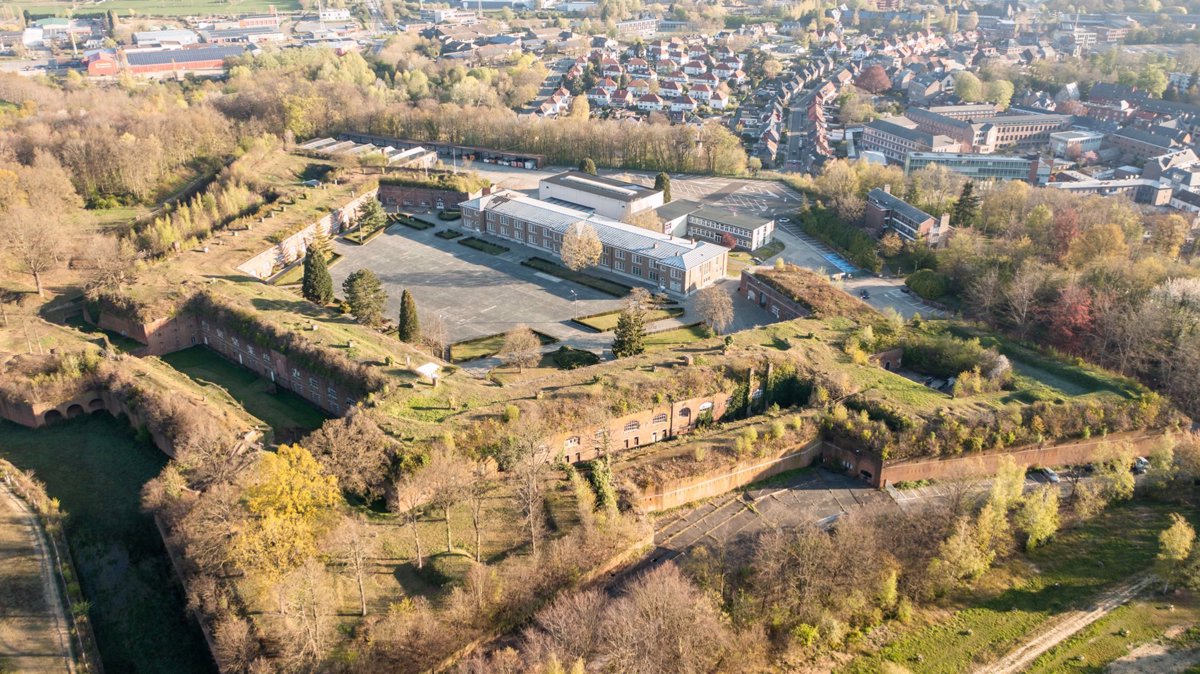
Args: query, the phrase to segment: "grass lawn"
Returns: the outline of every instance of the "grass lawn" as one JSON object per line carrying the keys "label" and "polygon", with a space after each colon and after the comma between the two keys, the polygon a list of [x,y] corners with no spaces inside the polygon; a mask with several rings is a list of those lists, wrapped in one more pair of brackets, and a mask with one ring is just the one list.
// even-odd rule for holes
{"label": "grass lawn", "polygon": [[[274,285],[281,286],[294,285],[302,283],[304,271],[304,265],[302,261],[295,264],[290,268],[271,279],[270,283]],[[341,255],[337,253],[332,253],[329,259],[326,266],[331,267],[342,259]]]}
{"label": "grass lawn", "polygon": [[552,261],[537,257],[533,257],[521,262],[522,265],[530,267],[542,272],[580,284],[619,298],[628,295],[632,289],[631,286],[582,272],[574,271]]}
{"label": "grass lawn", "polygon": [[[451,362],[463,362],[492,356],[500,352],[503,347],[506,333],[499,333],[494,335],[469,340],[455,344],[451,346]],[[550,336],[534,331],[543,345],[553,344],[559,340]]]}
{"label": "grass lawn", "polygon": [[[573,321],[600,332],[609,331],[615,329],[621,310],[615,310],[588,317],[583,317]],[[665,309],[656,309],[646,312],[645,324],[648,324],[665,319],[681,316],[685,311],[679,306]]]}
{"label": "grass lawn", "polygon": [[19,10],[26,9],[35,15],[65,15],[68,10],[75,9],[75,15],[99,14],[112,9],[122,17],[139,16],[176,16],[181,17],[197,15],[267,13],[272,6],[281,11],[291,11],[301,9],[298,0],[237,0],[231,3],[224,0],[113,0],[90,7],[76,7],[73,3],[42,0],[12,0],[10,5]]}
{"label": "grass lawn", "polygon": [[711,336],[707,326],[701,323],[647,335],[644,340],[644,344],[647,351],[658,351],[678,347],[706,339]]}
{"label": "grass lawn", "polygon": [[[1163,639],[1168,630],[1181,631],[1196,624],[1200,619],[1200,609],[1194,596],[1175,597],[1152,597],[1133,601],[1117,609],[1048,651],[1035,661],[1028,671],[1034,674],[1068,671],[1099,672],[1109,663],[1128,654],[1131,646]],[[1162,643],[1164,651],[1176,644]]]}
{"label": "grass lawn", "polygon": [[858,658],[842,671],[858,673],[878,672],[886,660],[910,667],[919,661],[920,672],[948,674],[970,670],[1006,653],[1053,615],[1087,605],[1090,599],[1105,588],[1151,568],[1158,549],[1157,536],[1166,525],[1170,507],[1159,504],[1140,502],[1115,506],[1093,520],[1062,533],[1048,545],[1028,555],[1028,565],[1017,560],[988,574],[993,579],[1007,572],[1016,580],[1009,587],[987,591],[988,576],[983,579],[976,590],[962,593],[958,607],[947,620],[910,629],[878,651]]}
{"label": "grass lawn", "polygon": [[98,337],[103,336],[107,338],[112,346],[122,352],[129,353],[144,348],[143,344],[118,333],[103,329],[84,320],[81,314],[66,321],[68,325],[82,332]]}
{"label": "grass lawn", "polygon": [[165,464],[168,458],[148,442],[137,439],[129,426],[101,412],[34,431],[0,420],[0,455],[23,470],[33,470],[51,497],[59,499],[67,516],[66,532],[85,595],[92,606],[90,613],[105,668],[107,672],[136,672],[148,674],[207,673],[216,671],[198,627],[188,621],[183,598],[153,520],[140,510],[140,490]]}
{"label": "grass lawn", "polygon": [[202,347],[193,347],[162,357],[165,362],[198,382],[209,382],[224,389],[245,407],[248,412],[273,427],[281,441],[319,427],[327,417],[320,409],[292,392],[281,389],[276,393],[269,393],[270,383],[251,371],[229,362],[213,351]]}

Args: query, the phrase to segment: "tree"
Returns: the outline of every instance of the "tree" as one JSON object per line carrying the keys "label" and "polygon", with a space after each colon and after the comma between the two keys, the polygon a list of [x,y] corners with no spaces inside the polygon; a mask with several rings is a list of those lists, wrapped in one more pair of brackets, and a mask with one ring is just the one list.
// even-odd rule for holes
{"label": "tree", "polygon": [[1075,283],[1070,283],[1060,291],[1057,299],[1047,310],[1047,321],[1051,337],[1057,347],[1071,353],[1078,353],[1083,339],[1090,331],[1093,323],[1091,311],[1091,295],[1087,289]]}
{"label": "tree", "polygon": [[449,360],[450,356],[449,351],[451,347],[449,330],[440,312],[436,313],[428,312],[420,320],[421,341],[430,348],[432,354],[439,359]]}
{"label": "tree", "polygon": [[526,367],[534,367],[541,359],[541,341],[533,331],[524,325],[519,325],[506,334],[503,346],[498,355],[501,361],[507,366],[515,366],[521,371]]}
{"label": "tree", "polygon": [[302,295],[305,299],[321,305],[326,305],[333,301],[334,296],[332,279],[328,270],[326,259],[324,252],[310,245],[304,259],[303,266]]}
{"label": "tree", "polygon": [[995,478],[992,483],[988,500],[1002,512],[1007,512],[1019,503],[1022,496],[1025,479],[1025,469],[1010,456],[1003,456],[1000,461]]}
{"label": "tree", "polygon": [[579,222],[574,225],[564,234],[560,250],[560,254],[565,266],[572,270],[577,271],[594,266],[599,263],[603,252],[603,246],[594,228],[585,222]]}
{"label": "tree", "polygon": [[696,309],[701,318],[715,334],[720,334],[734,319],[734,310],[732,300],[728,292],[715,285],[703,289],[698,294],[696,302]]}
{"label": "tree", "polygon": [[995,103],[1002,109],[1007,109],[1011,102],[1012,97],[1014,93],[1014,86],[1012,82],[1002,79],[986,82],[985,89],[987,100]]}
{"label": "tree", "polygon": [[1017,327],[1019,335],[1024,338],[1036,306],[1037,296],[1045,280],[1045,270],[1033,260],[1026,260],[1018,270],[1009,284],[1004,294],[1007,304],[1008,316],[1012,323]]}
{"label": "tree", "polygon": [[450,510],[464,498],[470,482],[470,466],[460,458],[456,456],[451,447],[443,446],[437,448],[431,455],[423,473],[429,492],[429,502],[434,508],[441,510],[445,524],[446,544],[446,553],[453,552],[452,527]]}
{"label": "tree", "polygon": [[252,518],[235,537],[234,558],[240,567],[272,575],[285,573],[297,567],[317,552],[317,540],[327,526],[334,507],[341,501],[335,477],[325,473],[321,466],[303,446],[296,445],[280,445],[276,452],[262,454],[255,469],[253,481],[244,494],[245,508]]}
{"label": "tree", "polygon": [[974,181],[967,181],[963,186],[961,193],[953,208],[951,219],[955,227],[966,227],[972,225],[979,214],[980,198],[974,192]]}
{"label": "tree", "polygon": [[527,419],[514,430],[507,440],[507,452],[512,458],[511,478],[514,484],[514,495],[528,531],[531,551],[535,559],[540,551],[539,545],[545,528],[542,475],[549,464],[550,457],[548,449],[543,442],[544,430],[536,419]]}
{"label": "tree", "polygon": [[404,289],[401,298],[401,307],[397,322],[398,332],[398,338],[405,343],[418,343],[421,338],[420,324],[415,300],[408,289]]}
{"label": "tree", "polygon": [[423,471],[418,468],[407,472],[394,481],[389,506],[392,511],[400,514],[408,527],[413,539],[417,569],[422,569],[424,560],[422,541],[418,527],[423,508],[429,497],[429,491],[423,477]]}
{"label": "tree", "polygon": [[573,97],[570,106],[569,113],[570,119],[587,120],[590,116],[590,104],[585,94],[581,94]]}
{"label": "tree", "polygon": [[332,556],[354,580],[357,588],[360,602],[360,616],[367,617],[366,579],[369,573],[369,560],[374,551],[374,531],[360,512],[343,518],[331,542]]}
{"label": "tree", "polygon": [[1159,551],[1156,557],[1156,569],[1164,582],[1163,593],[1167,592],[1171,584],[1179,580],[1186,563],[1192,551],[1196,535],[1194,530],[1187,520],[1177,513],[1170,513],[1171,525],[1159,534]]}
{"label": "tree", "polygon": [[471,474],[471,479],[466,494],[467,502],[471,518],[474,535],[474,556],[476,562],[482,562],[482,534],[484,518],[484,507],[493,488],[492,482],[489,478],[486,463],[477,460]]}
{"label": "tree", "polygon": [[727,248],[733,249],[737,247],[737,239],[730,233],[726,232],[721,235],[721,245]]}
{"label": "tree", "polygon": [[90,243],[88,252],[94,267],[84,286],[89,290],[113,286],[120,286],[130,279],[139,255],[135,246],[127,239],[104,235],[97,235]]}
{"label": "tree", "polygon": [[387,221],[387,215],[379,201],[376,199],[367,199],[358,208],[356,214],[356,222],[361,232],[371,232],[386,225]]}
{"label": "tree", "polygon": [[326,420],[322,426],[304,439],[303,443],[323,466],[325,471],[335,477],[342,490],[349,494],[371,501],[384,495],[388,471],[397,449],[396,443],[383,432],[367,413],[355,406],[343,417]]}
{"label": "tree", "polygon": [[636,355],[644,352],[645,322],[645,313],[640,304],[629,303],[622,310],[618,317],[617,325],[614,331],[614,337],[612,348],[615,357],[620,358]]}
{"label": "tree", "polygon": [[379,279],[375,273],[368,269],[360,269],[350,274],[343,283],[343,292],[351,312],[359,322],[369,326],[377,326],[382,322],[384,306],[386,302],[386,294]]}
{"label": "tree", "polygon": [[1026,534],[1026,550],[1032,550],[1051,538],[1059,527],[1059,488],[1055,485],[1043,485],[1031,493],[1024,499],[1016,516],[1016,523],[1019,529]]}
{"label": "tree", "polygon": [[588,157],[581,160],[578,167],[580,171],[593,175],[598,174],[594,160]]}
{"label": "tree", "polygon": [[903,249],[904,243],[900,236],[894,231],[889,231],[882,236],[879,243],[879,254],[886,257],[893,257],[899,254]]}
{"label": "tree", "polygon": [[19,270],[32,276],[38,296],[44,297],[44,275],[59,267],[65,257],[67,241],[65,223],[52,217],[46,218],[28,208],[12,208],[6,213],[0,214],[0,250],[7,251]]}
{"label": "tree", "polygon": [[663,203],[668,203],[672,200],[671,193],[671,180],[669,175],[665,172],[661,172],[656,175],[654,186],[654,189],[663,192]]}
{"label": "tree", "polygon": [[937,555],[930,563],[929,572],[932,579],[943,589],[949,589],[957,585],[974,581],[990,568],[995,553],[981,546],[975,531],[968,517],[959,517],[950,535],[939,546]]}
{"label": "tree", "polygon": [[982,102],[985,97],[983,84],[977,76],[966,70],[955,73],[954,78],[954,93],[965,102]]}
{"label": "tree", "polygon": [[882,65],[874,64],[864,69],[855,81],[855,86],[872,94],[880,94],[890,89],[892,84],[891,79]]}

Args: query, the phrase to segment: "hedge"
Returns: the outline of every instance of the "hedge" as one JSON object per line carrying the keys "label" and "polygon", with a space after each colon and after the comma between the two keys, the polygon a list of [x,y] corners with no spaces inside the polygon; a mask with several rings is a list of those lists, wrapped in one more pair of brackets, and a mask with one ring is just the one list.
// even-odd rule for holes
{"label": "hedge", "polygon": [[571,270],[554,262],[538,257],[533,257],[521,262],[522,266],[527,266],[542,272],[559,277],[619,298],[624,297],[632,291],[632,286],[627,285],[581,272]]}
{"label": "hedge", "polygon": [[949,290],[949,279],[944,275],[930,269],[923,269],[915,272],[906,278],[905,284],[915,293],[924,299],[935,300],[946,294]]}
{"label": "hedge", "polygon": [[463,233],[452,229],[446,229],[435,233],[436,236],[441,239],[450,240],[463,236]]}
{"label": "hedge", "polygon": [[487,253],[494,255],[498,255],[510,251],[507,247],[491,243],[475,237],[468,237],[458,241],[459,244]]}

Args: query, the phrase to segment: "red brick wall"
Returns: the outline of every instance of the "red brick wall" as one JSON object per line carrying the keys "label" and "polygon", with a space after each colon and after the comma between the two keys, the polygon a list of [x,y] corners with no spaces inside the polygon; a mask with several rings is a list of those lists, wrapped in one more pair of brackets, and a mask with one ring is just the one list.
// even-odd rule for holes
{"label": "red brick wall", "polygon": [[[456,207],[459,203],[469,200],[474,197],[464,192],[381,183],[379,187],[378,198],[385,207],[392,208],[431,208],[448,209]],[[441,206],[438,205],[440,199]]]}
{"label": "red brick wall", "polygon": [[694,430],[703,406],[709,405],[713,420],[719,420],[726,414],[730,393],[719,392],[715,394],[672,403],[666,403],[638,412],[613,419],[603,425],[593,426],[557,434],[547,439],[547,447],[554,456],[561,452],[568,461],[574,462],[590,460],[599,457],[604,451],[607,438],[607,451],[615,453],[656,442]]}
{"label": "red brick wall", "polygon": [[808,316],[810,312],[783,294],[752,274],[749,270],[743,270],[741,275],[738,293],[744,298],[757,304],[777,317],[781,320],[790,320]]}

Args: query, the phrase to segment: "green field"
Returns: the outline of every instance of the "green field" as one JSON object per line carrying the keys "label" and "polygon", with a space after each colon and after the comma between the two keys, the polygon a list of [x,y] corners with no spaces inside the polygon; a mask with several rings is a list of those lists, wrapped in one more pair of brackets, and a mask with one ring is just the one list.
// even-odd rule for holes
{"label": "green field", "polygon": [[703,324],[692,325],[656,333],[645,335],[644,344],[647,351],[655,351],[674,348],[705,339],[711,336],[708,328]]}
{"label": "green field", "polygon": [[[506,336],[505,332],[461,342],[451,345],[451,362],[462,362],[494,356],[502,350]],[[543,345],[553,344],[558,340],[547,335],[534,331],[534,333],[539,339]]]}
{"label": "green field", "polygon": [[[597,315],[575,319],[575,322],[600,332],[605,332],[615,329],[621,312],[619,309]],[[675,318],[681,316],[684,312],[683,308],[673,307],[666,309],[654,309],[646,312],[645,321],[647,325],[651,323],[669,318]]]}
{"label": "green field", "polygon": [[272,6],[279,11],[293,11],[301,9],[298,0],[235,0],[231,2],[223,0],[109,0],[99,3],[58,2],[42,0],[9,0],[7,4],[21,10],[27,10],[36,17],[43,15],[66,15],[70,10],[76,16],[115,11],[122,17],[141,16],[173,16],[249,14],[268,13]]}
{"label": "green field", "polygon": [[1091,598],[1104,589],[1150,569],[1157,552],[1157,536],[1166,526],[1169,507],[1141,502],[1115,506],[1093,520],[1061,534],[1048,545],[1027,556],[1034,568],[1017,563],[1010,570],[1019,579],[1012,587],[994,592],[965,592],[958,609],[947,618],[931,625],[914,627],[874,653],[860,657],[841,671],[857,673],[878,672],[887,660],[921,672],[950,674],[970,670],[1008,652],[1053,615],[1088,605]]}
{"label": "green field", "polygon": [[229,362],[215,352],[202,347],[193,347],[162,357],[165,362],[197,381],[215,384],[225,389],[234,398],[242,404],[249,413],[265,422],[275,429],[278,441],[285,441],[296,438],[320,426],[327,417],[319,408],[294,393],[281,389],[275,393],[270,393],[271,384],[253,372]]}
{"label": "green field", "polygon": [[185,602],[152,519],[140,510],[140,491],[145,482],[157,475],[168,459],[150,443],[137,439],[127,425],[103,413],[33,430],[0,420],[0,456],[24,470],[33,470],[68,515],[66,532],[85,596],[92,605],[90,613],[106,671],[149,674],[206,673],[215,671],[199,629],[186,618]]}

